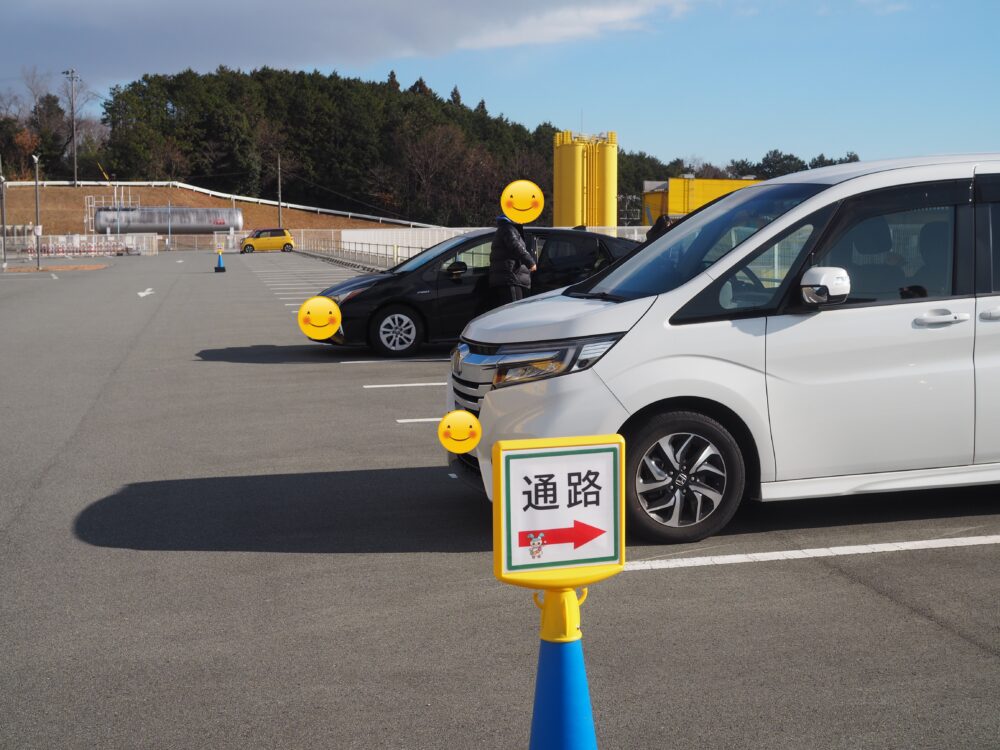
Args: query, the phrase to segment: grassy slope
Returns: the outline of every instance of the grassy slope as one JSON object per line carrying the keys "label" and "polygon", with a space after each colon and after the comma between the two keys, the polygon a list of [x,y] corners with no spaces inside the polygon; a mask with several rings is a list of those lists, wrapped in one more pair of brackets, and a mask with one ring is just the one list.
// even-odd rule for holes
{"label": "grassy slope", "polygon": [[[109,187],[86,186],[82,187],[43,187],[40,191],[41,223],[46,234],[71,234],[84,232],[85,197],[89,195],[102,196],[109,205],[113,199],[113,190]],[[168,202],[177,207],[231,207],[229,201],[178,188],[131,188],[133,204],[137,199],[142,206],[166,206]],[[393,227],[372,222],[282,208],[284,224],[291,229],[322,228],[328,229]],[[7,225],[34,223],[35,204],[33,187],[9,187],[7,191]],[[251,230],[256,228],[278,226],[278,210],[276,206],[265,206],[237,201],[236,207],[242,209],[244,216],[244,230]],[[125,192],[127,204],[128,191],[126,187]]]}

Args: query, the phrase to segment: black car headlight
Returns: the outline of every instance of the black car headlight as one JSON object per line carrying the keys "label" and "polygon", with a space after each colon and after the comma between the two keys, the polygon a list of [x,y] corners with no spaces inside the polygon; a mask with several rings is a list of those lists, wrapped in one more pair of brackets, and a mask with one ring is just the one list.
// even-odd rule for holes
{"label": "black car headlight", "polygon": [[352,289],[339,294],[331,295],[331,298],[337,305],[342,307],[344,303],[361,293],[368,290],[372,285]]}
{"label": "black car headlight", "polygon": [[595,364],[624,334],[618,333],[607,335],[570,340],[519,345],[503,345],[496,356],[496,371],[492,382],[496,388],[544,379],[587,369]]}

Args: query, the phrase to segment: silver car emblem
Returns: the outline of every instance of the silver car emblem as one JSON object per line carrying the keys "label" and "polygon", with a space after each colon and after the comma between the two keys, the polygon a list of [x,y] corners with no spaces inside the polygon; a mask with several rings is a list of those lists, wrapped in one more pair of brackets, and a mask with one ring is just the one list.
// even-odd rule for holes
{"label": "silver car emblem", "polygon": [[460,375],[462,372],[464,358],[469,354],[469,347],[464,343],[459,345],[453,350],[452,357],[452,367],[454,375]]}

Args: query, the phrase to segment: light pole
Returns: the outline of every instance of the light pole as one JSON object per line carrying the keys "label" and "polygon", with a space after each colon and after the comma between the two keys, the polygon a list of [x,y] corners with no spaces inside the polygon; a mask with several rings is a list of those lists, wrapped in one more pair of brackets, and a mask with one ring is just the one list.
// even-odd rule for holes
{"label": "light pole", "polygon": [[6,180],[3,174],[2,163],[2,158],[0,158],[0,226],[2,226],[2,234],[0,234],[0,255],[2,255],[2,269],[6,270],[6,235],[7,231],[6,218],[6,198],[5,194],[6,188]]}
{"label": "light pole", "polygon": [[284,228],[284,224],[282,222],[282,208],[281,185],[281,158],[279,153],[277,160],[278,188],[278,225],[280,228]]}
{"label": "light pole", "polygon": [[77,141],[76,128],[75,105],[75,83],[80,80],[76,73],[75,69],[72,68],[61,73],[69,79],[71,86],[71,114],[72,136],[73,172],[73,184],[75,188],[78,184],[77,155]]}
{"label": "light pole", "polygon": [[39,159],[38,155],[33,154],[32,157],[35,167],[35,224],[33,230],[35,235],[36,255],[36,269],[40,271],[41,224],[40,223],[40,208],[39,185]]}

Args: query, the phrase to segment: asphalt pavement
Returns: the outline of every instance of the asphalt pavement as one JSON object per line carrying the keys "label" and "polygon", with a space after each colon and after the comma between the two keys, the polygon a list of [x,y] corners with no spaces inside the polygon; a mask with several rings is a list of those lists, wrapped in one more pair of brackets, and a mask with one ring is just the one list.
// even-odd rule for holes
{"label": "asphalt pavement", "polygon": [[[498,584],[492,576],[490,506],[449,473],[431,421],[444,413],[448,348],[432,347],[413,360],[383,360],[367,349],[338,349],[306,341],[292,314],[306,297],[354,271],[298,254],[226,255],[227,273],[214,273],[215,255],[191,252],[100,260],[107,269],[0,275],[0,675],[0,748],[517,748],[528,744],[538,643],[538,614],[528,591]],[[860,546],[1000,535],[1000,491],[994,487],[745,506],[724,534],[677,548],[630,543],[628,560],[652,563],[592,587],[583,611],[584,644],[598,738],[602,748],[1000,748],[1000,546],[993,544],[873,552]],[[760,553],[859,546],[856,554],[779,559],[755,558]],[[704,565],[657,568],[653,563],[692,558]]]}

